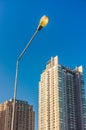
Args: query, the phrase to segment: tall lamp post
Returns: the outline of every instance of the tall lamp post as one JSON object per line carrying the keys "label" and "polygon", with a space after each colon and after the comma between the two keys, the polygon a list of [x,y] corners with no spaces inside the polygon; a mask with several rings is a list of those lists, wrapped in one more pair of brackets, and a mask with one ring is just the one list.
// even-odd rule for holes
{"label": "tall lamp post", "polygon": [[14,91],[14,97],[13,104],[12,117],[11,126],[11,130],[14,130],[13,125],[14,127],[14,120],[15,114],[16,100],[16,94],[17,88],[18,74],[18,66],[19,62],[23,56],[25,52],[30,45],[32,41],[40,30],[47,25],[49,20],[47,16],[44,15],[41,19],[40,18],[39,24],[36,30],[32,36],[30,40],[25,47],[19,56],[16,63],[16,73],[15,78]]}

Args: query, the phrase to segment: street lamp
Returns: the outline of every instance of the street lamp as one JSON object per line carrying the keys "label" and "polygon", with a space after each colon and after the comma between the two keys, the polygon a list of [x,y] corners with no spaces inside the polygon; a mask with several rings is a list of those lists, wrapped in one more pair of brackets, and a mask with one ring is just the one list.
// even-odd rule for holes
{"label": "street lamp", "polygon": [[30,44],[40,30],[48,24],[49,18],[48,17],[44,15],[41,19],[40,18],[39,24],[36,30],[32,36],[30,40],[25,47],[19,56],[16,63],[16,73],[15,78],[14,91],[14,97],[13,106],[12,117],[11,126],[11,130],[13,130],[14,120],[15,113],[16,99],[17,83],[18,79],[18,66],[19,62],[27,49],[30,45]]}

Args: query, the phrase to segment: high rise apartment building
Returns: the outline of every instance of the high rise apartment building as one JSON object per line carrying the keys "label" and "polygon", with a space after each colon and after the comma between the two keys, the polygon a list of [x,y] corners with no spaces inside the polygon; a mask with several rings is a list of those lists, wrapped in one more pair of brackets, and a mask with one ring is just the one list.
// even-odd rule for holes
{"label": "high rise apartment building", "polygon": [[[33,110],[33,106],[29,105],[28,102],[19,100],[16,100],[16,105],[15,114],[14,125],[14,129],[12,130],[35,130],[35,112]],[[1,104],[0,105],[0,130],[11,130],[11,125],[12,115],[13,103],[13,99],[9,99],[11,100],[5,102]]]}
{"label": "high rise apartment building", "polygon": [[83,67],[81,66],[74,69],[71,69],[60,64],[58,64],[58,58],[57,56],[53,58],[47,63],[46,68],[42,73],[40,78],[39,87],[39,109],[38,126],[38,130],[86,130],[86,104],[85,91],[84,82]]}

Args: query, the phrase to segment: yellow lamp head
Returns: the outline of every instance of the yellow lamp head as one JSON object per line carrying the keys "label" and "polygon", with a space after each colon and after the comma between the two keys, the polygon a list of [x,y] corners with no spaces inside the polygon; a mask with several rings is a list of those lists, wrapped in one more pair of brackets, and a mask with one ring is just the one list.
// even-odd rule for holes
{"label": "yellow lamp head", "polygon": [[42,17],[39,22],[38,29],[39,30],[40,30],[48,24],[49,20],[48,16],[44,16],[46,15],[42,16]]}

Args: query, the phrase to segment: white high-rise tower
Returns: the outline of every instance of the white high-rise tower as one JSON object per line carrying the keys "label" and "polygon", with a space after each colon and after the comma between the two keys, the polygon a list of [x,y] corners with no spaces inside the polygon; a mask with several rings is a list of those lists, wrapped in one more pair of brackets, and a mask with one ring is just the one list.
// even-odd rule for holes
{"label": "white high-rise tower", "polygon": [[61,66],[63,65],[58,64],[58,58],[57,56],[53,58],[47,63],[46,68],[42,73],[40,78],[39,87],[39,113],[38,130],[86,130],[86,103],[84,87],[83,70],[82,66],[78,67],[75,69],[74,70],[67,67]]}

